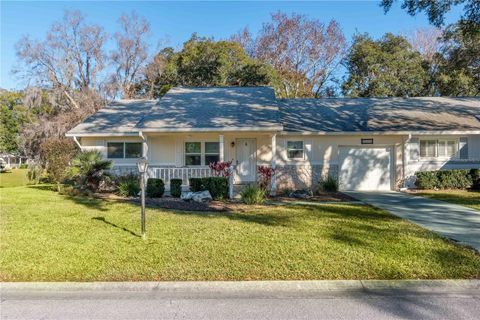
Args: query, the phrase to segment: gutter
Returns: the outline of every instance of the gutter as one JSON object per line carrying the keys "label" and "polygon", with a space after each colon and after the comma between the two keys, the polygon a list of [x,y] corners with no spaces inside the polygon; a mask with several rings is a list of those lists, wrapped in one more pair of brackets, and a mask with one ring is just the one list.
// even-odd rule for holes
{"label": "gutter", "polygon": [[413,134],[418,135],[455,135],[476,134],[480,134],[480,130],[467,130],[463,131],[457,130],[427,131],[429,130],[419,131],[412,130],[410,131],[350,131],[328,132],[324,131],[312,132],[293,132],[285,131],[281,132],[281,135],[287,135],[285,136],[293,135],[300,136],[298,135],[305,136],[317,135],[324,136],[332,136],[355,135],[411,135]]}

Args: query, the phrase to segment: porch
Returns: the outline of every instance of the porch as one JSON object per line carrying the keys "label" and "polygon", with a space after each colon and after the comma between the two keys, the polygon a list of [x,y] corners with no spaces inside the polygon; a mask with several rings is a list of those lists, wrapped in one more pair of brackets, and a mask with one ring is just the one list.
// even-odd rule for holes
{"label": "porch", "polygon": [[[172,179],[181,179],[183,188],[188,190],[190,178],[212,177],[218,174],[208,167],[211,162],[231,162],[232,183],[237,186],[257,182],[257,166],[267,166],[276,167],[276,155],[272,150],[276,150],[276,133],[270,133],[234,132],[222,134],[209,133],[181,134],[144,134],[142,138],[142,156],[146,157],[149,164],[148,177],[153,178],[160,178],[165,182],[165,186],[168,191]],[[272,189],[276,190],[275,179],[272,180]]]}

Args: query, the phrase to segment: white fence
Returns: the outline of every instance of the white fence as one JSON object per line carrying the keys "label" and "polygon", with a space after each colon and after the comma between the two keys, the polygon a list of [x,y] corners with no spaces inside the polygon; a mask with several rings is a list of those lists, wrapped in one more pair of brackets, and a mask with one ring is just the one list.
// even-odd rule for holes
{"label": "white fence", "polygon": [[154,167],[149,169],[149,177],[154,178],[159,178],[163,180],[166,186],[170,184],[170,179],[182,179],[182,185],[187,186],[189,185],[189,178],[194,178],[209,177],[214,175],[211,169],[207,167],[183,167],[179,168],[175,167]]}

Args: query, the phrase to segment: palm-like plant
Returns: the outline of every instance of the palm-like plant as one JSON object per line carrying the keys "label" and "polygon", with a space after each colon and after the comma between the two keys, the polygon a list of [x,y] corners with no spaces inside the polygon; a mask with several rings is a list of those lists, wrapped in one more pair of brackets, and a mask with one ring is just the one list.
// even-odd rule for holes
{"label": "palm-like plant", "polygon": [[102,180],[103,180],[109,175],[106,170],[109,170],[112,166],[112,162],[108,160],[104,160],[102,154],[97,151],[83,151],[74,158],[71,163],[71,173],[74,178],[81,187],[93,191],[97,190]]}

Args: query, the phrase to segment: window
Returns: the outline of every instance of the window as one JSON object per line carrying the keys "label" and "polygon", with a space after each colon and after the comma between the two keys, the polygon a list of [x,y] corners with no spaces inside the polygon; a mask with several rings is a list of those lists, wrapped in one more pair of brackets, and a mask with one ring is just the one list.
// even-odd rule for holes
{"label": "window", "polygon": [[185,145],[185,165],[190,166],[197,165],[201,165],[201,143],[199,142],[186,142]]}
{"label": "window", "polygon": [[112,159],[123,158],[124,156],[124,149],[123,151],[124,143],[122,142],[108,142],[107,145],[107,157]]}
{"label": "window", "polygon": [[456,156],[458,149],[458,142],[455,140],[420,140],[420,157],[429,157],[448,158]]}
{"label": "window", "polygon": [[132,143],[128,142],[130,143],[125,143],[125,158],[141,158],[142,156],[142,143],[134,142],[136,143]]}
{"label": "window", "polygon": [[219,142],[185,142],[185,166],[191,166],[208,165],[212,162],[218,162],[220,159],[220,153]]}
{"label": "window", "polygon": [[115,159],[119,159],[128,158],[130,159],[135,158],[140,158],[142,155],[142,142],[107,142],[107,158]]}
{"label": "window", "polygon": [[290,159],[303,159],[304,157],[304,148],[303,141],[287,141],[287,157]]}
{"label": "window", "polygon": [[207,165],[213,162],[218,162],[220,159],[219,147],[219,143],[217,142],[205,142],[205,165]]}

